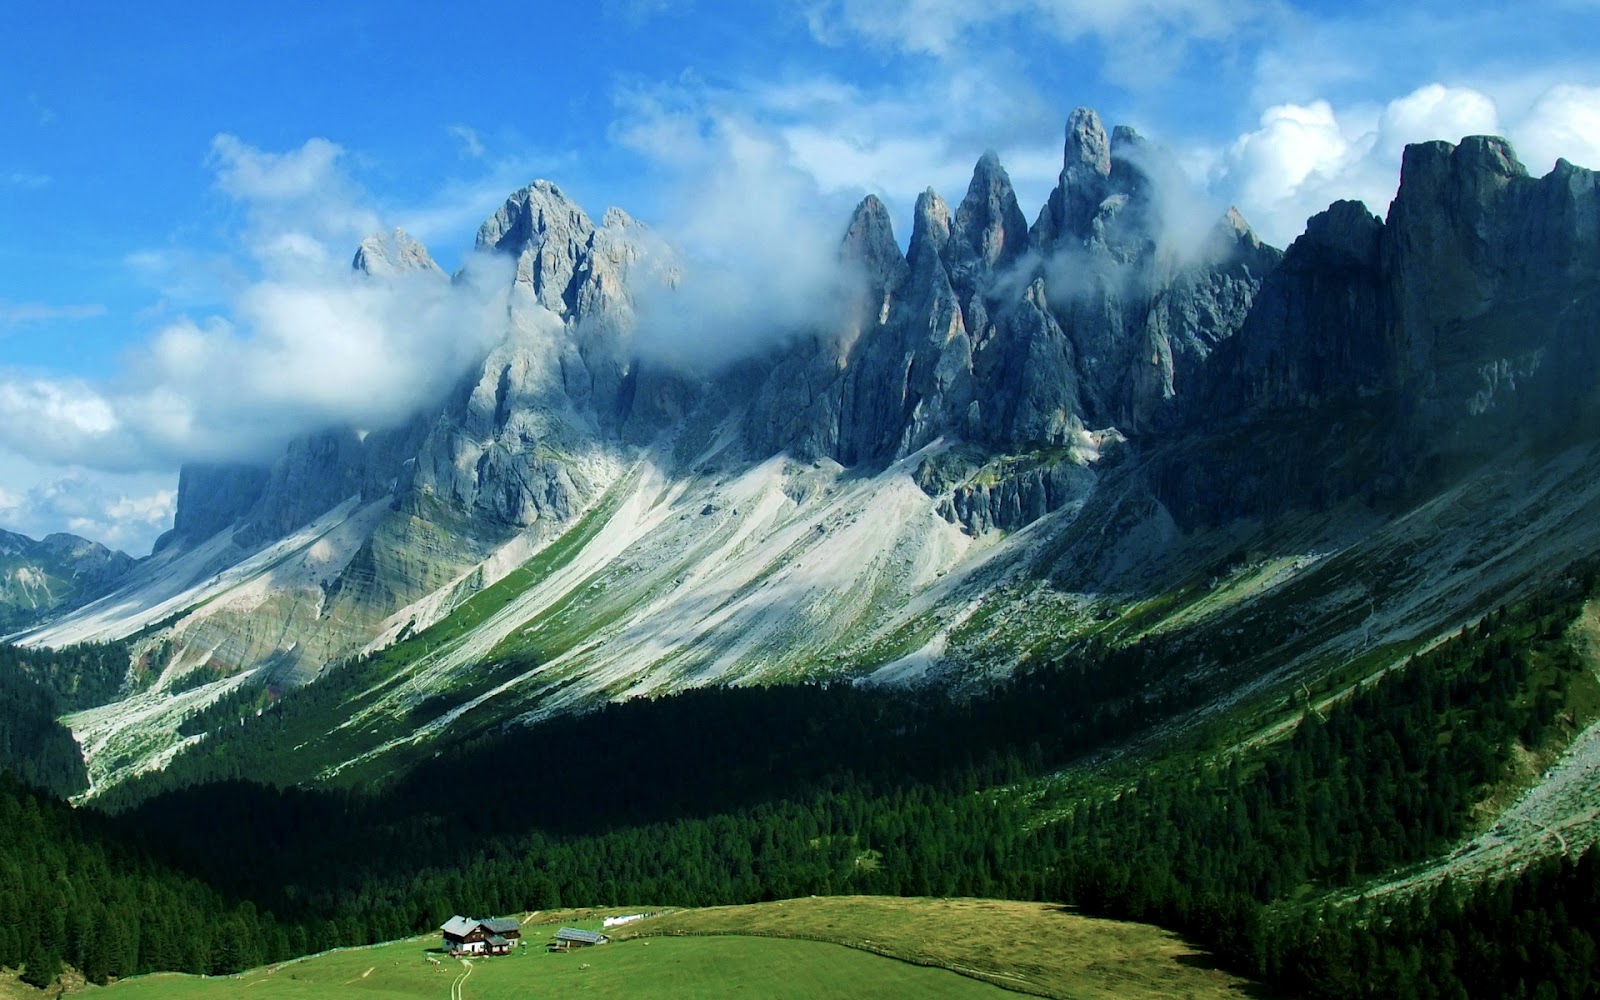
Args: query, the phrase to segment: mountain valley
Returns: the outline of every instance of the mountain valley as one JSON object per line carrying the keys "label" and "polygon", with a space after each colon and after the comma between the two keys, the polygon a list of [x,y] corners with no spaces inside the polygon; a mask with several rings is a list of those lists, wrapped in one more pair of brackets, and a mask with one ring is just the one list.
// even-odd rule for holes
{"label": "mountain valley", "polygon": [[[47,774],[89,820],[46,811],[41,823],[173,874],[173,896],[261,927],[243,953],[126,956],[127,968],[225,972],[315,949],[411,934],[448,898],[499,911],[660,901],[699,905],[854,892],[1047,899],[1182,930],[1247,974],[1298,991],[1341,960],[1315,920],[1354,936],[1411,919],[1375,908],[1521,872],[1582,896],[1600,833],[1600,675],[1594,554],[1600,551],[1600,198],[1596,174],[1566,162],[1534,178],[1503,138],[1409,145],[1386,219],[1354,201],[1332,204],[1283,252],[1262,243],[1234,209],[1198,225],[1178,168],[1158,146],[1081,108],[1068,119],[1060,181],[1030,226],[998,157],[986,153],[956,207],[927,190],[903,252],[884,203],[869,195],[845,224],[830,288],[809,325],[693,363],[660,346],[695,265],[619,208],[595,221],[547,180],[519,190],[478,230],[476,255],[453,277],[404,232],[370,237],[354,253],[355,281],[442,286],[480,297],[502,336],[444,400],[422,400],[398,427],[335,427],[290,441],[273,463],[185,465],[174,525],[146,559],[0,534],[18,654],[32,688],[15,698],[82,750],[82,778]],[[437,860],[450,816],[461,817],[484,846],[473,862],[498,888]],[[219,837],[277,860],[252,875],[204,854],[196,837]],[[1225,864],[1167,837],[1190,830]],[[492,802],[503,769],[522,803]]]}

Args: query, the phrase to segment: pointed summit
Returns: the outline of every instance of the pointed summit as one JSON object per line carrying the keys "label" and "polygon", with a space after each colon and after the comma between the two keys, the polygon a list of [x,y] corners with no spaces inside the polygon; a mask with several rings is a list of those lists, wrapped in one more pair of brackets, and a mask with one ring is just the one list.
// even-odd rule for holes
{"label": "pointed summit", "polygon": [[1062,240],[1085,240],[1102,202],[1109,192],[1109,181],[1112,170],[1112,144],[1098,115],[1091,109],[1080,107],[1072,112],[1066,126],[1063,165],[1057,185],[1030,232],[1031,242],[1042,251],[1048,251]]}
{"label": "pointed summit", "polygon": [[957,264],[973,262],[984,268],[993,268],[1009,264],[1023,252],[1027,244],[1027,224],[1019,206],[1009,177],[993,151],[987,151],[978,161],[966,195],[956,211],[951,239],[951,258]]}
{"label": "pointed summit", "polygon": [[841,258],[862,267],[870,284],[879,291],[895,289],[903,278],[907,268],[905,260],[894,237],[892,222],[885,206],[876,195],[868,194],[856,207],[841,244]]}
{"label": "pointed summit", "polygon": [[1094,177],[1105,178],[1109,176],[1111,167],[1111,145],[1101,119],[1093,109],[1080,107],[1072,112],[1067,121],[1062,182],[1084,182]]}
{"label": "pointed summit", "polygon": [[579,264],[588,251],[594,227],[588,216],[555,185],[547,180],[538,180],[512,195],[500,209],[478,229],[476,248],[510,254],[517,257],[516,284],[529,287],[542,305],[563,317],[577,306]]}
{"label": "pointed summit", "polygon": [[931,187],[918,196],[914,211],[913,231],[907,255],[908,264],[914,271],[925,265],[924,261],[929,259],[938,260],[950,238],[951,230],[951,214],[947,203]]}
{"label": "pointed summit", "polygon": [[388,276],[398,273],[416,271],[444,274],[423,245],[401,229],[397,228],[390,233],[379,233],[368,236],[360,244],[352,261],[352,269],[374,276]]}

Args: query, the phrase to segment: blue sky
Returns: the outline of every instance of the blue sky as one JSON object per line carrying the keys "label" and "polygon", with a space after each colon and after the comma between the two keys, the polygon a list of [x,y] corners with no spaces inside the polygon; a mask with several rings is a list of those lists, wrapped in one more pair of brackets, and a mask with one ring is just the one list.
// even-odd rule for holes
{"label": "blue sky", "polygon": [[331,420],[382,421],[376,398],[426,390],[428,372],[473,344],[453,343],[449,314],[408,331],[391,304],[372,303],[343,284],[350,253],[365,232],[403,225],[451,269],[463,260],[477,225],[513,190],[540,176],[555,180],[593,215],[619,204],[705,261],[739,261],[744,284],[773,283],[841,229],[851,205],[870,190],[888,201],[903,238],[914,194],[930,184],[954,201],[985,148],[1000,152],[1031,218],[1054,182],[1066,114],[1085,104],[1160,141],[1180,159],[1209,210],[1237,204],[1271,242],[1287,243],[1309,215],[1337,197],[1360,197],[1381,215],[1394,189],[1404,142],[1490,131],[1509,135],[1537,174],[1561,156],[1600,167],[1600,5],[1593,0],[1535,3],[1298,3],[1287,0],[826,0],[765,4],[624,0],[582,5],[481,3],[462,11],[409,2],[249,5],[174,3],[60,5],[14,0],[0,8],[0,474],[0,526],[33,534],[69,529],[141,553],[170,522],[177,467],[183,460],[269,452],[285,434]]}

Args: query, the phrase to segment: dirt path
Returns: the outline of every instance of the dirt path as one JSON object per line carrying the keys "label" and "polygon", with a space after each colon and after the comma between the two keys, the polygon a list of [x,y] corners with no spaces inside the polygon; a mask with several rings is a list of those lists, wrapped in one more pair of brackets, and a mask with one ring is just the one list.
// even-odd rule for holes
{"label": "dirt path", "polygon": [[451,984],[450,993],[450,1000],[464,1000],[464,984],[473,972],[473,962],[464,958],[460,960],[465,969]]}

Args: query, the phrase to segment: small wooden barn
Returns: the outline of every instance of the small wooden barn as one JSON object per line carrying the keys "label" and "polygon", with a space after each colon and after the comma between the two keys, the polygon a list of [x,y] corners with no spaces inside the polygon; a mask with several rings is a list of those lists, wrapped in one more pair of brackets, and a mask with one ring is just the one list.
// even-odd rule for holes
{"label": "small wooden barn", "polygon": [[556,933],[549,946],[551,951],[568,951],[575,947],[584,947],[606,943],[610,940],[604,933],[574,928],[562,927]]}

